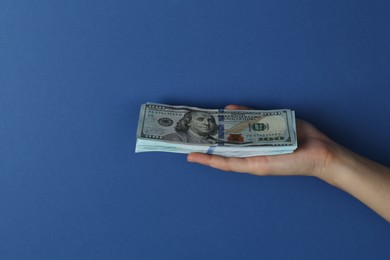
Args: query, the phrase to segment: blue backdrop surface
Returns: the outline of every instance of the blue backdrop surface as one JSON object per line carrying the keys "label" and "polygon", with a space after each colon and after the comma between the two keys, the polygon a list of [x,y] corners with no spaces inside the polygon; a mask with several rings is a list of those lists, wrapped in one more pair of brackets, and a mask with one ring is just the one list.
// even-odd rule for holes
{"label": "blue backdrop surface", "polygon": [[236,1],[173,0],[61,1],[1,0],[0,9],[0,259],[390,259],[390,227],[388,223],[353,197],[317,179],[308,177],[260,177],[226,172],[187,163],[185,155],[160,153],[134,154],[139,106],[148,101],[219,109],[231,102],[261,109],[290,108],[296,111],[297,116],[311,122],[336,141],[365,156],[389,166],[390,150],[389,134],[390,124],[390,2],[385,0],[299,1],[278,0]]}

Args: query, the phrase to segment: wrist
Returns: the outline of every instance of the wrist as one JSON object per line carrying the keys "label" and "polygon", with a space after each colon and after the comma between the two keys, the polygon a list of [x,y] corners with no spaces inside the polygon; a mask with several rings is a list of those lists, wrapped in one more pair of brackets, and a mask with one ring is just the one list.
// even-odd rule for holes
{"label": "wrist", "polygon": [[350,194],[365,204],[390,222],[390,207],[388,202],[390,201],[390,169],[383,165],[377,163],[361,156],[339,145],[333,146],[332,158],[331,162],[321,176],[317,176],[332,185]]}
{"label": "wrist", "polygon": [[356,167],[356,163],[357,161],[355,157],[356,155],[344,147],[334,142],[330,142],[327,147],[327,151],[326,155],[324,159],[324,165],[317,175],[315,176],[332,185],[340,188],[341,181],[349,172],[353,172]]}

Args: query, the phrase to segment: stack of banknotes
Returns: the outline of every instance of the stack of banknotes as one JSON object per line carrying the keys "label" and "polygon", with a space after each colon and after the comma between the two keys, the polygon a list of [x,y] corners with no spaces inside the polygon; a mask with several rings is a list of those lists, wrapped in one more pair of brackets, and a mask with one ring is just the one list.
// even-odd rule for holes
{"label": "stack of banknotes", "polygon": [[297,139],[295,117],[294,111],[288,109],[272,110],[240,110],[206,109],[183,106],[175,106],[153,103],[146,103],[141,106],[137,132],[136,152],[149,152],[153,151],[160,152],[187,153],[198,152],[202,153],[215,154],[227,157],[246,157],[262,155],[272,155],[292,153],[297,147]]}

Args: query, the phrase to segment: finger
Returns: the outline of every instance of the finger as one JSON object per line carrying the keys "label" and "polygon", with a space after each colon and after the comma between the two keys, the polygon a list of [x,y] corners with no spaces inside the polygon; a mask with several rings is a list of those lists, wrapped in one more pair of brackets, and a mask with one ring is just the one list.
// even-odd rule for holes
{"label": "finger", "polygon": [[244,106],[237,105],[233,104],[228,104],[230,105],[225,106],[225,109],[230,110],[251,110],[251,108]]}
{"label": "finger", "polygon": [[247,173],[261,176],[270,175],[310,175],[310,170],[312,166],[310,162],[306,163],[299,163],[304,161],[296,155],[292,154],[265,156],[259,156],[243,158],[233,158],[197,153],[192,153],[187,156],[188,161],[205,165],[225,171],[231,171],[243,173]]}
{"label": "finger", "polygon": [[269,168],[269,165],[267,161],[267,157],[258,157],[254,160],[253,158],[242,158],[224,157],[216,155],[212,155],[199,153],[192,153],[188,155],[187,160],[191,162],[197,163],[219,169],[225,171],[231,171],[243,173],[248,173],[258,175],[263,175],[272,174],[273,170]]}
{"label": "finger", "polygon": [[236,160],[236,158],[228,158],[220,156],[198,153],[190,153],[187,158],[189,162],[192,162],[197,163],[219,169],[225,171],[236,171],[243,172],[243,170],[238,166],[240,165],[239,160]]}

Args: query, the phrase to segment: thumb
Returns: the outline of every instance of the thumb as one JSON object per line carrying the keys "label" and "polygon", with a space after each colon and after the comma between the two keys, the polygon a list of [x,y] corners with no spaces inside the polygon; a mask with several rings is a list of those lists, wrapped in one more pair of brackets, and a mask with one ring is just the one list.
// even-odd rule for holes
{"label": "thumb", "polygon": [[224,107],[226,108],[224,109],[229,110],[250,110],[252,109],[246,106],[243,106],[234,104],[230,104]]}

